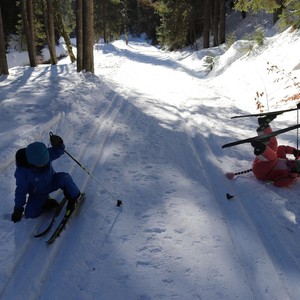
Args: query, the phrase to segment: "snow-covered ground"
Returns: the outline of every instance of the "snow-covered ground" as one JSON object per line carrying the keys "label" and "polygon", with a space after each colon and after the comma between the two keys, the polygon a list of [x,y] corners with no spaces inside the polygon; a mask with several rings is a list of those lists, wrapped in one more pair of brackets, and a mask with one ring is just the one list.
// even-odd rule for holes
{"label": "snow-covered ground", "polygon": [[[0,299],[52,299],[154,300],[159,299],[300,299],[300,224],[299,181],[287,189],[281,189],[256,180],[251,172],[229,181],[223,174],[228,171],[238,172],[251,168],[253,150],[249,144],[222,149],[224,143],[256,135],[257,118],[229,119],[234,115],[256,112],[256,93],[264,94],[258,98],[267,111],[294,107],[299,100],[291,98],[300,91],[294,83],[300,81],[300,33],[290,29],[266,38],[263,47],[252,47],[251,43],[239,40],[227,52],[224,46],[210,50],[209,55],[216,58],[212,72],[207,69],[207,51],[170,53],[155,48],[141,39],[132,39],[127,47],[121,39],[110,45],[98,44],[95,51],[95,75],[76,72],[76,66],[70,64],[68,59],[61,60],[57,66],[43,65],[33,68],[22,66],[11,67],[9,77],[0,76],[0,169],[1,175],[0,228]],[[25,219],[15,224],[9,220],[14,204],[14,157],[16,150],[38,139],[48,144],[50,131],[63,137],[67,151],[80,161],[101,184],[101,186],[66,155],[54,162],[55,170],[69,172],[87,197],[79,212],[70,221],[66,229],[51,247],[45,244],[47,237],[39,239],[32,237],[49,223],[50,216],[46,215],[36,219]],[[279,116],[273,123],[275,129],[297,124],[297,111]],[[296,146],[298,132],[292,131],[279,136],[279,141]],[[276,65],[280,73],[267,71],[271,65]],[[116,199],[123,199],[123,207],[116,207]],[[231,201],[226,199],[226,192],[235,196]],[[61,192],[53,195],[61,199]]]}

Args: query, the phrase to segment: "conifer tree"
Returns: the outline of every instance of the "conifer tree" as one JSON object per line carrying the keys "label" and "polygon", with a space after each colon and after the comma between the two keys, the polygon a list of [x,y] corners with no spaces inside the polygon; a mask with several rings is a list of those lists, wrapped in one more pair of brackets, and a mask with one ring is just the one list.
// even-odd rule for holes
{"label": "conifer tree", "polygon": [[235,8],[240,10],[243,11],[247,11],[251,10],[255,12],[257,12],[261,10],[263,10],[270,13],[275,12],[273,11],[279,7],[279,5],[276,0],[237,0],[235,4]]}
{"label": "conifer tree", "polygon": [[189,21],[191,17],[192,10],[192,6],[188,2],[188,0],[183,0],[179,1],[173,0],[161,0],[156,7],[157,11],[161,18],[161,25],[157,28],[158,40],[161,44],[168,46],[167,47],[171,50],[179,49],[187,45],[187,39],[189,31]]}
{"label": "conifer tree", "polygon": [[283,25],[289,26],[292,26],[297,29],[300,29],[300,4],[299,0],[287,0],[283,2],[284,9],[282,10],[282,14],[280,15],[281,19],[282,17]]}

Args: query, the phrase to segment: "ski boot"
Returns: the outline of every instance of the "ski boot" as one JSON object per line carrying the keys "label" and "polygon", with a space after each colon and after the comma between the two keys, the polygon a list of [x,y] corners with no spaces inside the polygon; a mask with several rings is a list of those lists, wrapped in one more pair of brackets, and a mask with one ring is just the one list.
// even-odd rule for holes
{"label": "ski boot", "polygon": [[44,210],[49,211],[56,209],[59,205],[59,203],[54,199],[48,196],[48,197],[43,207]]}
{"label": "ski boot", "polygon": [[258,134],[262,132],[267,128],[269,127],[269,123],[274,120],[277,116],[277,114],[270,114],[272,115],[268,115],[264,117],[258,118],[258,122],[259,126],[256,131],[257,131]]}

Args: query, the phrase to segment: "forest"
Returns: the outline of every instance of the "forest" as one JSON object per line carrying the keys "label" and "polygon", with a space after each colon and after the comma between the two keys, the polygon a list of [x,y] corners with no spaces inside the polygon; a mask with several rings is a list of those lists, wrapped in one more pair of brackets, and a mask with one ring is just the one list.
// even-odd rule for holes
{"label": "forest", "polygon": [[[187,46],[197,49],[199,39],[201,39],[201,48],[207,48],[217,46],[226,42],[226,16],[232,10],[237,10],[241,12],[241,16],[245,17],[248,11],[257,12],[262,10],[273,14],[274,23],[281,19],[284,26],[300,27],[300,3],[296,0],[182,0],[47,0],[21,0],[17,1],[5,0],[0,0],[0,75],[7,75],[9,71],[7,66],[6,53],[10,51],[10,39],[18,39],[18,51],[28,51],[30,66],[33,67],[44,61],[41,55],[41,49],[47,46],[49,50],[51,59],[48,63],[57,64],[57,56],[54,48],[60,37],[64,38],[71,61],[76,63],[78,72],[85,70],[93,73],[93,44],[100,40],[108,43],[124,35],[128,43],[128,35],[139,35],[144,32],[153,45],[158,44],[162,47],[171,51],[181,49]],[[71,38],[76,38],[77,55],[75,56],[72,50]]]}

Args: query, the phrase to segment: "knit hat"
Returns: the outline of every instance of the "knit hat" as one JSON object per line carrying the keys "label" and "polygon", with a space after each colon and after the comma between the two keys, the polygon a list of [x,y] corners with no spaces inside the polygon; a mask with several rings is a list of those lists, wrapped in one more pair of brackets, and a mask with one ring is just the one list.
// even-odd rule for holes
{"label": "knit hat", "polygon": [[44,143],[40,142],[35,142],[33,143],[28,145],[26,149],[26,155],[28,163],[35,166],[39,166],[46,165],[49,161],[49,152],[47,148]]}

